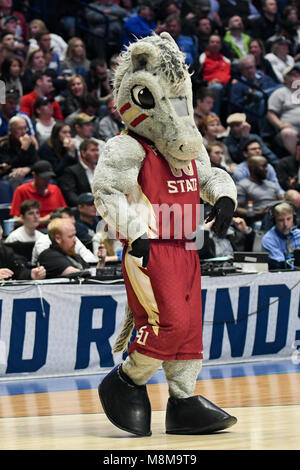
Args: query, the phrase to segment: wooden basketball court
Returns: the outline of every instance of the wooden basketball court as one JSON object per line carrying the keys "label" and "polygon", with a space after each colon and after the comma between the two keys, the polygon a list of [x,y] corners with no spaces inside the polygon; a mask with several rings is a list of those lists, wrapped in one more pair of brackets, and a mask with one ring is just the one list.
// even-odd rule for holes
{"label": "wooden basketball court", "polygon": [[152,436],[140,438],[129,434],[113,426],[107,419],[103,412],[98,397],[97,386],[102,376],[82,376],[78,378],[35,379],[0,382],[0,450],[7,450],[171,450],[273,450],[278,449],[300,450],[299,428],[300,418],[300,365],[287,360],[264,364],[204,367],[197,385],[196,394],[201,394],[225,409],[238,418],[238,423],[230,429],[216,434],[201,436],[186,436],[166,435],[164,426],[165,408],[168,397],[167,385],[161,371],[154,378],[156,382],[148,384],[148,390],[152,406]]}

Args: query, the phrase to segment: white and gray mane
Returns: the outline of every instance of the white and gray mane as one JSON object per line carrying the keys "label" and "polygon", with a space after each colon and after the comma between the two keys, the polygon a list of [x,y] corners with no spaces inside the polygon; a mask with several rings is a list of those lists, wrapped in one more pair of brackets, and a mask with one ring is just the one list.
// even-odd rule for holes
{"label": "white and gray mane", "polygon": [[[169,33],[163,33],[159,36],[155,34],[154,35],[143,38],[143,44],[149,44],[153,50],[153,53],[151,62],[141,61],[140,66],[141,69],[145,67],[154,74],[160,75],[163,74],[172,87],[177,87],[181,85],[188,70],[188,67],[185,62],[185,56],[178,48],[173,40],[170,41]],[[120,60],[119,65],[115,73],[113,85],[114,85],[115,95],[117,96],[122,79],[127,72],[132,71],[132,63],[131,59],[132,55],[132,51],[136,46],[136,42],[132,42],[120,56]]]}

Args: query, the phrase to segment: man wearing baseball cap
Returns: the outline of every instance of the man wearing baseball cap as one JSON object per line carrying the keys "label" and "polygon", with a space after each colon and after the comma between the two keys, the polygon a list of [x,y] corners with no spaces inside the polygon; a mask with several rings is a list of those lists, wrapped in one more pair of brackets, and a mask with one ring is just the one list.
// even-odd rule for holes
{"label": "man wearing baseball cap", "polygon": [[75,225],[77,237],[87,246],[89,247],[89,245],[92,241],[93,236],[96,234],[97,225],[100,219],[97,215],[97,211],[94,202],[94,195],[89,192],[79,194],[77,207],[79,215],[76,219]]}
{"label": "man wearing baseball cap", "polygon": [[267,159],[269,163],[273,164],[278,161],[278,157],[268,148],[259,135],[250,132],[251,130],[251,125],[247,122],[246,118],[246,114],[242,113],[234,113],[229,115],[226,121],[230,129],[228,136],[224,138],[223,142],[227,147],[229,151],[231,157],[234,162],[239,164],[244,161],[243,150],[245,142],[249,139],[254,139],[258,141],[261,147],[262,153]]}
{"label": "man wearing baseball cap", "polygon": [[50,184],[50,180],[56,176],[51,165],[47,160],[39,160],[33,165],[32,170],[33,180],[17,187],[14,193],[11,207],[10,216],[15,217],[20,216],[20,207],[22,202],[27,199],[36,199],[41,205],[40,211],[41,219],[40,217],[41,227],[38,228],[44,227],[48,224],[51,212],[58,207],[66,207],[66,203],[59,187],[54,184]]}

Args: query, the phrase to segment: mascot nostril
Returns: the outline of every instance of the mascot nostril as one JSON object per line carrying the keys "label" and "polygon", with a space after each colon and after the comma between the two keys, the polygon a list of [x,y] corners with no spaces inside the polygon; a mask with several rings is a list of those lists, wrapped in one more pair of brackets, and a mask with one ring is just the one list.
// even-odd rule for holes
{"label": "mascot nostril", "polygon": [[[154,34],[130,44],[122,54],[114,76],[114,98],[126,129],[108,141],[96,167],[93,184],[96,206],[103,219],[113,228],[124,244],[122,266],[127,298],[126,318],[112,352],[120,352],[126,349],[134,327],[138,333],[129,346],[127,359],[108,374],[99,385],[99,395],[104,411],[113,424],[125,431],[141,436],[149,436],[151,432],[151,407],[147,392],[146,384],[162,365],[168,383],[169,397],[166,413],[166,432],[177,434],[200,434],[216,432],[232,426],[237,419],[201,396],[194,396],[195,385],[202,366],[203,350],[202,340],[201,279],[200,264],[197,248],[191,249],[190,235],[196,230],[200,215],[200,197],[212,205],[215,231],[219,235],[228,229],[236,206],[236,187],[231,177],[220,168],[212,168],[200,134],[194,123],[191,79],[183,55],[170,35],[165,32],[159,36]],[[184,301],[188,292],[189,302]]]}

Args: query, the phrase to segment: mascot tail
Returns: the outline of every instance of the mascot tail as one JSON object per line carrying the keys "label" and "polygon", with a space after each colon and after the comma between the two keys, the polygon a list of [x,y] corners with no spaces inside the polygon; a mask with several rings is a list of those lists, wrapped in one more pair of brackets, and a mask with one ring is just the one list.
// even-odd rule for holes
{"label": "mascot tail", "polygon": [[123,324],[122,329],[116,341],[112,351],[114,353],[123,352],[126,348],[131,336],[134,326],[133,314],[128,304],[127,303],[126,310],[126,316]]}

